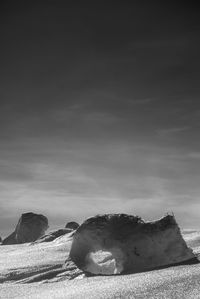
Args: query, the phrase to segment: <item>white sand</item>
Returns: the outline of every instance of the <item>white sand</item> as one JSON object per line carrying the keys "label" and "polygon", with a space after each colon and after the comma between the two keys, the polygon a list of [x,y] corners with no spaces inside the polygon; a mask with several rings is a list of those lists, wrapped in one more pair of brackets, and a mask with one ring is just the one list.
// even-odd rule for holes
{"label": "white sand", "polygon": [[[0,246],[0,276],[1,280],[0,291],[0,299],[25,298],[72,298],[77,299],[82,298],[86,299],[95,298],[160,298],[200,298],[200,264],[171,267],[160,270],[156,270],[148,272],[129,275],[83,278],[80,276],[73,280],[69,280],[64,276],[57,276],[53,279],[39,280],[39,282],[29,283],[22,283],[22,279],[44,273],[54,271],[60,267],[66,259],[71,245],[71,239],[66,235],[52,242],[39,244],[31,246],[27,244],[23,245]],[[192,246],[196,253],[200,253],[200,232],[187,232],[184,237],[188,245]],[[59,282],[59,277],[63,279]]]}

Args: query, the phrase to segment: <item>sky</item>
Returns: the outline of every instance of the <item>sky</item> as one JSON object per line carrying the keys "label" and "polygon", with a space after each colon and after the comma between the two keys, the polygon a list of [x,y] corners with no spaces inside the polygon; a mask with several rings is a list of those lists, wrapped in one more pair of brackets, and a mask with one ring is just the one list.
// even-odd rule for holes
{"label": "sky", "polygon": [[0,10],[0,34],[1,38],[0,57],[0,210],[0,236],[13,230],[21,213],[31,211],[44,214],[49,220],[50,227],[61,227],[71,220],[81,222],[88,217],[100,213],[126,213],[139,215],[146,220],[158,219],[167,213],[174,213],[178,222],[181,227],[200,227],[200,141],[199,137],[200,125],[199,83],[200,75],[199,9],[192,3],[184,4],[177,1],[163,3],[156,1],[72,1],[40,0],[42,1],[3,1]]}

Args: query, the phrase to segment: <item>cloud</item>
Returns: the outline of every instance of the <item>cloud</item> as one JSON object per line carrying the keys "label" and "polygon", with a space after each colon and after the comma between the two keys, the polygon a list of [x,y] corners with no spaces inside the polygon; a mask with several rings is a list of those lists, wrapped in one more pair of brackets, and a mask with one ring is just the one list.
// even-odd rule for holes
{"label": "cloud", "polygon": [[195,160],[199,160],[200,158],[200,152],[189,152],[187,156],[188,157]]}
{"label": "cloud", "polygon": [[177,36],[177,35],[174,37],[168,37],[164,36],[163,38],[159,36],[159,39],[155,38],[152,38],[149,40],[136,41],[134,42],[130,45],[130,49],[138,48],[141,49],[152,49],[159,48],[157,49],[164,48],[164,49],[168,48],[168,49],[172,47],[187,47],[189,46],[188,41],[188,36],[186,35],[181,35]]}
{"label": "cloud", "polygon": [[[179,205],[187,206],[187,211],[191,211],[192,216],[195,212],[194,207],[197,203],[198,195],[200,191],[199,184],[199,177],[200,173],[196,162],[192,163],[194,154],[189,153],[183,149],[181,153],[179,149],[172,147],[168,147],[146,143],[124,142],[113,140],[108,143],[97,143],[92,140],[57,140],[53,142],[43,138],[29,138],[19,142],[20,146],[16,147],[14,154],[10,143],[10,151],[0,151],[5,171],[1,174],[0,203],[4,216],[0,221],[5,223],[5,213],[12,215],[19,215],[23,212],[32,210],[46,214],[49,218],[52,225],[61,225],[69,219],[75,218],[78,222],[93,214],[109,212],[124,212],[142,215],[146,219],[159,217],[167,211],[175,211],[179,218],[183,211],[179,214]],[[185,224],[183,215],[180,224]]]}
{"label": "cloud", "polygon": [[129,102],[130,104],[141,105],[149,104],[157,100],[158,99],[152,98],[142,98],[140,99],[130,99]]}
{"label": "cloud", "polygon": [[159,136],[163,136],[163,137],[167,136],[174,135],[178,134],[191,129],[191,127],[187,126],[184,126],[180,127],[173,127],[165,129],[159,129],[157,132]]}

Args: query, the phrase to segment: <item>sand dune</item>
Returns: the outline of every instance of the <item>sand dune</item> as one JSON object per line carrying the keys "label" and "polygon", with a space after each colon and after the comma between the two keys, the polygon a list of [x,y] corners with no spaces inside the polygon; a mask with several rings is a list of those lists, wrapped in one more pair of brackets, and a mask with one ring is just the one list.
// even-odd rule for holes
{"label": "sand dune", "polygon": [[[200,276],[200,264],[184,265],[146,272],[128,275],[87,277],[69,261],[66,267],[62,267],[70,251],[72,239],[70,235],[64,235],[51,242],[45,243],[33,244],[9,245],[0,247],[0,298],[8,299],[15,298],[88,298],[184,298],[199,298],[200,290],[199,278]],[[200,232],[196,231],[191,231],[183,234],[187,244],[193,248],[196,254],[200,254]]]}
{"label": "sand dune", "polygon": [[189,233],[185,233],[183,230],[183,233],[182,233],[185,240],[188,245],[188,246],[192,248],[194,252],[200,252],[200,231],[195,231],[193,230]]}
{"label": "sand dune", "polygon": [[[188,298],[200,298],[200,286],[199,282],[200,272],[200,264],[187,264],[179,266],[173,266],[157,270],[127,275],[103,276],[96,276],[90,277],[85,274],[70,260],[69,255],[73,239],[73,233],[68,233],[58,237],[52,241],[41,243],[40,242],[21,244],[0,246],[0,298],[8,299],[15,298],[76,298],[103,298]],[[188,246],[193,249],[196,256],[200,255],[200,231],[194,230],[183,230],[182,235]]]}

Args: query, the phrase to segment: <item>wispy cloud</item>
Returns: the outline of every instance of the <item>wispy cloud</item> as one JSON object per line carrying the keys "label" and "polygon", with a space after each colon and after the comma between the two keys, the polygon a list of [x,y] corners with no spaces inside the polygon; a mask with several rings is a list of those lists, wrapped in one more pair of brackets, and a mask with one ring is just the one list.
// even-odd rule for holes
{"label": "wispy cloud", "polygon": [[143,98],[139,99],[130,99],[129,102],[131,104],[139,105],[143,105],[151,103],[156,101],[158,99],[154,98]]}
{"label": "wispy cloud", "polygon": [[198,161],[200,158],[200,152],[189,152],[187,156],[188,157],[195,160],[197,159]]}
{"label": "wispy cloud", "polygon": [[187,126],[183,126],[181,127],[173,127],[165,129],[159,129],[157,132],[157,134],[160,136],[164,136],[162,137],[173,135],[178,134],[180,133],[191,129],[191,127]]}
{"label": "wispy cloud", "polygon": [[[45,213],[53,220],[55,212],[59,216],[60,222],[65,221],[66,217],[75,217],[79,220],[92,214],[104,212],[130,212],[140,214],[148,220],[148,213],[153,217],[159,217],[169,209],[177,211],[177,201],[181,202],[181,194],[183,195],[184,205],[188,202],[184,198],[192,198],[193,203],[196,199],[199,191],[198,180],[195,176],[194,168],[187,161],[180,159],[177,151],[172,148],[148,147],[144,144],[139,145],[118,143],[108,144],[99,144],[84,142],[63,143],[59,151],[57,143],[53,148],[41,143],[35,144],[31,148],[29,139],[29,147],[25,151],[25,155],[19,151],[11,160],[7,157],[8,161],[4,160],[4,165],[7,169],[5,176],[1,175],[1,186],[0,197],[5,199],[1,203],[3,210],[8,209],[12,210],[12,214],[19,214],[26,210],[32,210]],[[19,179],[17,171],[13,174],[13,169],[15,165],[21,174]],[[30,159],[26,156],[29,151]],[[45,149],[41,150],[44,145]]]}
{"label": "wispy cloud", "polygon": [[146,48],[144,49],[161,48],[180,47],[184,47],[189,45],[188,42],[188,36],[184,35],[178,35],[180,36],[170,37],[170,38],[165,36],[163,38],[159,36],[159,39],[152,38],[148,40],[146,39],[141,41],[137,41],[133,42],[130,46],[130,49],[139,48],[139,49]]}

